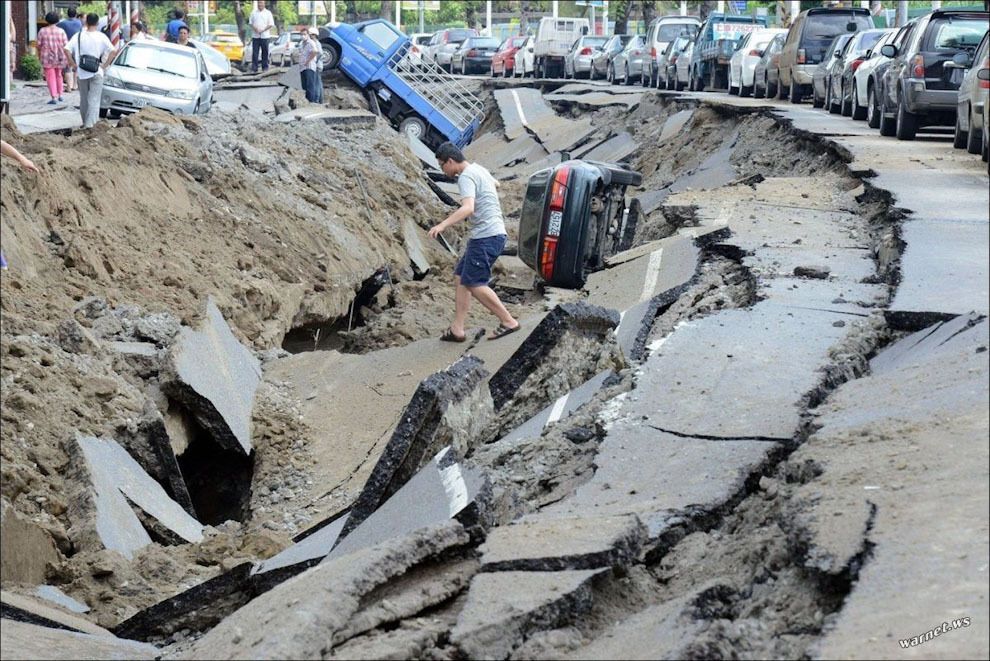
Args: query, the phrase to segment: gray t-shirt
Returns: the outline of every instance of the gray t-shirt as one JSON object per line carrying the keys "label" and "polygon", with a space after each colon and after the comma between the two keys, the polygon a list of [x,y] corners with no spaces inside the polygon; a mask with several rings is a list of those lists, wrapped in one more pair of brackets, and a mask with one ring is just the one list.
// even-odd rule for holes
{"label": "gray t-shirt", "polygon": [[477,239],[506,234],[503,216],[497,192],[496,182],[487,169],[475,163],[470,163],[458,177],[459,192],[462,198],[474,197],[475,201],[474,213],[468,218],[469,226],[469,238]]}

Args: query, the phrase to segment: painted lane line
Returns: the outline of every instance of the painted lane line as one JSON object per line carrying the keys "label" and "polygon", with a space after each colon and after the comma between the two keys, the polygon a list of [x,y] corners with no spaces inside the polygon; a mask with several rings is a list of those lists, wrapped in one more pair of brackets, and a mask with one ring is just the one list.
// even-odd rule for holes
{"label": "painted lane line", "polygon": [[640,297],[640,302],[648,299],[652,297],[658,281],[660,272],[661,260],[663,249],[661,248],[650,254],[643,287]]}
{"label": "painted lane line", "polygon": [[544,426],[545,427],[558,421],[564,413],[566,404],[568,400],[570,393],[568,393],[557,399],[552,408],[547,421]]}
{"label": "painted lane line", "polygon": [[521,123],[524,126],[528,128],[529,127],[528,122],[524,113],[522,107],[518,94],[516,90],[510,90],[513,97],[517,111],[520,117]]}
{"label": "painted lane line", "polygon": [[441,481],[448,498],[449,516],[453,517],[468,505],[468,497],[467,488],[459,463],[454,463],[447,467],[439,469]]}

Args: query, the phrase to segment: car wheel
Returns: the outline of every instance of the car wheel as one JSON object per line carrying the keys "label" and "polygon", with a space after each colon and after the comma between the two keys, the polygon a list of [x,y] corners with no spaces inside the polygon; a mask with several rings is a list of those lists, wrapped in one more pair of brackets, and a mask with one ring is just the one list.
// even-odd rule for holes
{"label": "car wheel", "polygon": [[792,78],[790,82],[789,93],[789,99],[792,104],[797,104],[801,103],[802,97],[800,87],[794,79],[792,73]]}
{"label": "car wheel", "polygon": [[867,114],[867,108],[863,106],[859,103],[858,92],[858,86],[853,80],[852,101],[852,120],[861,121],[865,119]]}
{"label": "car wheel", "polygon": [[337,68],[340,61],[340,54],[339,47],[332,45],[323,45],[323,59],[324,69],[328,70]]}
{"label": "car wheel", "polygon": [[427,130],[426,123],[418,117],[412,116],[406,118],[400,123],[399,130],[400,133],[406,135],[422,140],[424,139]]}
{"label": "car wheel", "polygon": [[820,108],[825,107],[828,101],[827,95],[824,100],[817,94],[817,88],[813,82],[812,87],[812,106],[815,108]]}
{"label": "car wheel", "polygon": [[881,97],[878,101],[878,106],[877,110],[879,114],[879,129],[880,135],[887,137],[893,137],[896,133],[896,118],[891,118],[886,116],[886,109],[884,99],[885,95],[881,91]]}
{"label": "car wheel", "polygon": [[606,79],[610,84],[614,84],[615,77],[614,74],[614,67],[610,64],[607,72]]}
{"label": "car wheel", "polygon": [[623,81],[626,86],[631,86],[633,82],[627,65],[624,70],[624,79]]}
{"label": "car wheel", "polygon": [[845,84],[841,84],[840,113],[842,116],[849,117],[852,115],[852,103],[851,96],[847,91]]}
{"label": "car wheel", "polygon": [[739,97],[750,97],[753,93],[753,86],[748,86],[742,85],[739,89]]}
{"label": "car wheel", "polygon": [[970,128],[968,134],[968,138],[966,147],[969,154],[980,154],[982,149],[982,129],[978,128],[974,120],[972,113],[969,113],[969,122]]}
{"label": "car wheel", "polygon": [[869,86],[868,89],[867,105],[866,110],[866,119],[869,127],[874,129],[879,128],[880,122],[880,116],[875,91],[873,86]]}
{"label": "car wheel", "polygon": [[787,92],[783,85],[782,79],[778,72],[778,77],[777,81],[775,85],[775,91],[774,98],[778,100],[783,101],[787,99]]}
{"label": "car wheel", "polygon": [[902,97],[898,104],[896,124],[896,136],[898,140],[913,140],[916,136],[918,124],[917,115],[909,112],[905,107]]}
{"label": "car wheel", "polygon": [[825,104],[827,111],[831,114],[838,114],[840,109],[839,105],[836,101],[832,93],[832,85],[830,81],[826,81],[826,95]]}
{"label": "car wheel", "polygon": [[961,113],[957,112],[954,129],[953,143],[953,147],[957,149],[962,149],[967,144],[968,138],[968,132],[961,130]]}

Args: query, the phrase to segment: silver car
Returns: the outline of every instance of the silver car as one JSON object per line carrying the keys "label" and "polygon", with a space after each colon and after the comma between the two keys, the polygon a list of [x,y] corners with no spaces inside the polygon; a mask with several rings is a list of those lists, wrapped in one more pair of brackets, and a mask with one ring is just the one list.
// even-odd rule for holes
{"label": "silver car", "polygon": [[158,41],[132,41],[125,46],[105,73],[101,99],[101,111],[105,111],[111,116],[135,112],[147,106],[151,106],[178,114],[207,113],[211,107],[213,94],[213,82],[201,53],[194,47]]}
{"label": "silver car", "polygon": [[[613,58],[612,66],[613,72],[613,83],[621,80],[627,85],[632,85],[635,80],[642,84],[649,84],[649,68],[650,64],[649,57],[645,47],[645,36],[637,35],[626,44],[624,49]],[[644,77],[644,63],[647,71]]]}
{"label": "silver car", "polygon": [[606,42],[607,38],[603,36],[584,35],[576,40],[564,58],[564,78],[576,78],[583,74],[585,78],[590,78],[593,59]]}

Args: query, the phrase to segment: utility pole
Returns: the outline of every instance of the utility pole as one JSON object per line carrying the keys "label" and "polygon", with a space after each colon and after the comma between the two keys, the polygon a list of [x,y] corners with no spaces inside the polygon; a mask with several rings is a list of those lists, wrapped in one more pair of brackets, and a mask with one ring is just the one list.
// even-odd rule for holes
{"label": "utility pole", "polygon": [[680,14],[683,15],[688,15],[688,4],[685,0],[681,0],[680,5]]}
{"label": "utility pole", "polygon": [[901,27],[906,25],[908,17],[908,2],[905,0],[898,0],[896,10],[895,27]]}
{"label": "utility pole", "polygon": [[492,36],[492,0],[486,0],[486,29],[489,36]]}
{"label": "utility pole", "polygon": [[202,16],[201,20],[202,30],[202,35],[204,36],[209,33],[209,19],[208,14],[209,8],[209,4],[207,0],[203,0],[201,4],[202,6]]}
{"label": "utility pole", "polygon": [[603,0],[603,8],[602,25],[603,23],[602,35],[607,37],[609,34],[609,0]]}
{"label": "utility pole", "polygon": [[716,11],[719,13],[724,14],[725,12],[725,5],[724,0],[718,0],[716,4]]}
{"label": "utility pole", "polygon": [[552,3],[552,10],[553,18],[556,19],[558,18],[559,8],[558,4],[559,6],[558,0],[553,0]]}
{"label": "utility pole", "polygon": [[941,0],[932,0],[931,5],[931,9],[934,10],[941,9],[942,4]]}
{"label": "utility pole", "polygon": [[425,32],[425,0],[418,0],[419,33]]}
{"label": "utility pole", "polygon": [[395,24],[397,28],[401,31],[401,0],[396,0],[395,5]]}

